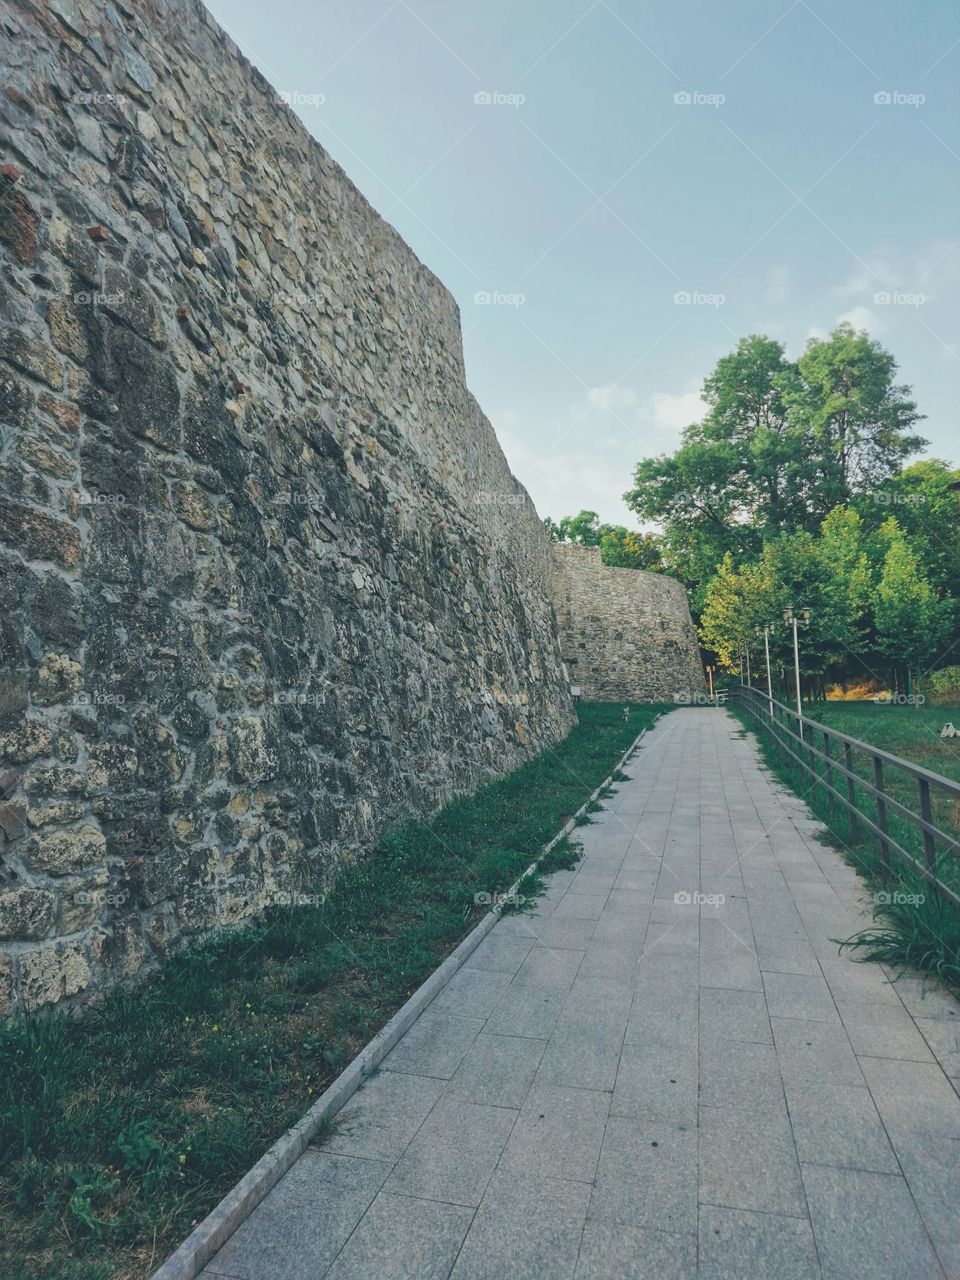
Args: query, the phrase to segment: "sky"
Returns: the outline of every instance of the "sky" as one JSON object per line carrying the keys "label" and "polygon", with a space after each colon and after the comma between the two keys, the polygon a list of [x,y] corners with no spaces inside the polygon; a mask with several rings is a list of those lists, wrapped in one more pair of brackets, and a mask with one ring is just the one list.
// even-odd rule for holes
{"label": "sky", "polygon": [[588,508],[614,523],[638,524],[621,500],[639,458],[676,449],[683,426],[702,417],[702,380],[743,335],[762,332],[785,343],[791,357],[846,318],[892,350],[927,419],[919,428],[932,441],[927,452],[960,466],[960,8],[947,0],[815,0],[420,0],[207,0],[208,7],[375,207],[452,292],[461,309],[468,384],[492,422],[516,476],[527,486],[540,514],[556,518]]}

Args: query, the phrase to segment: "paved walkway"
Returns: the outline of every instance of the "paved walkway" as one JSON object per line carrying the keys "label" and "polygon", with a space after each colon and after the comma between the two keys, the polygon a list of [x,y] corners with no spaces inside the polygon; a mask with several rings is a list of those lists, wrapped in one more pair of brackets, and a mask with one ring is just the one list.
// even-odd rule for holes
{"label": "paved walkway", "polygon": [[586,853],[578,871],[554,875],[537,915],[504,918],[346,1108],[331,1140],[305,1155],[209,1265],[204,1276],[257,1280],[406,1280],[531,1277],[537,1280],[712,1277],[736,1280],[926,1280],[960,1273],[960,1005],[908,978],[891,987],[882,968],[841,957],[834,941],[865,924],[863,889],[840,857],[814,840],[815,823],[804,806],[759,770],[755,744],[726,712],[680,709],[658,722],[606,811],[582,831]]}

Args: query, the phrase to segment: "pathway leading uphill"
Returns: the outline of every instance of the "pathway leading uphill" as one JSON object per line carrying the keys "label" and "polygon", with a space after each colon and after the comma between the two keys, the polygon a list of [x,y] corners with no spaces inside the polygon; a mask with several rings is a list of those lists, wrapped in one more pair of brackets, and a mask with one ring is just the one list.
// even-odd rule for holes
{"label": "pathway leading uphill", "polygon": [[931,1280],[960,1273],[960,1005],[909,977],[891,985],[883,968],[839,956],[836,942],[867,923],[865,892],[851,869],[813,837],[817,826],[806,807],[760,770],[755,743],[726,711],[679,710],[658,721],[606,811],[581,830],[586,855],[576,871],[554,875],[537,915],[504,918],[339,1116],[334,1136],[302,1157],[206,1268],[207,1280],[377,1280],[454,1277],[667,1280],[698,1276],[744,1280]]}

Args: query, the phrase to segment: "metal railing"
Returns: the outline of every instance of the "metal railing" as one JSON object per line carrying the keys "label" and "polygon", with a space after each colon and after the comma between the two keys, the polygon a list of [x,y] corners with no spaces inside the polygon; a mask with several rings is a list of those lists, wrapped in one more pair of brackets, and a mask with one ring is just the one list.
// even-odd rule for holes
{"label": "metal railing", "polygon": [[[944,858],[960,855],[960,840],[934,824],[934,794],[943,794],[953,800],[960,815],[960,783],[947,778],[801,714],[752,686],[731,688],[730,697],[768,727],[781,748],[813,779],[813,791],[823,788],[828,805],[837,802],[848,812],[850,845],[858,843],[861,827],[878,840],[882,877],[891,875],[891,852],[908,863],[938,893],[960,907],[960,894],[936,873]],[[905,821],[919,833],[918,845],[922,845],[922,862],[904,847],[889,831],[889,819],[892,814]],[[897,770],[913,782],[917,791],[916,811],[890,793],[891,777],[887,770]],[[872,764],[873,781],[854,770],[854,751],[866,756]],[[875,807],[875,817],[869,816],[857,801],[858,789]],[[818,737],[822,742],[822,750],[816,745]]]}

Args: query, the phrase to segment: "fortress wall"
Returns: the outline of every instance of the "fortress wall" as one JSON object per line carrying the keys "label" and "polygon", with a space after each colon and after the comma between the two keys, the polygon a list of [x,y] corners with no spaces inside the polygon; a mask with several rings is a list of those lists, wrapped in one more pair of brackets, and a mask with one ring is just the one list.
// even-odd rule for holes
{"label": "fortress wall", "polygon": [[697,636],[690,615],[686,589],[669,575],[602,565],[600,548],[561,543],[553,546],[553,591],[556,602],[563,654],[572,683],[581,687],[585,699],[601,701],[646,702],[690,701],[706,691]]}
{"label": "fortress wall", "polygon": [[449,293],[377,213],[198,3],[154,0],[8,0],[0,12],[2,164],[0,188],[0,726],[0,1010],[82,999],[153,965],[175,942],[251,916],[364,853],[384,825],[434,809],[558,740],[574,722],[549,590],[552,550],[526,493],[510,473],[493,431],[465,386],[458,307]]}

